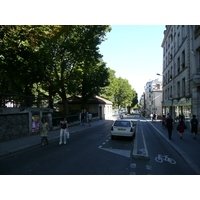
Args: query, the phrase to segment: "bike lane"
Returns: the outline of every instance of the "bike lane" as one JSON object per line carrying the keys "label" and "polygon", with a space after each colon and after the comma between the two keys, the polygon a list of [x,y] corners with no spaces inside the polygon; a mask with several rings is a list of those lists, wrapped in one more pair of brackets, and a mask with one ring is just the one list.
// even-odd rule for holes
{"label": "bike lane", "polygon": [[174,148],[171,147],[161,135],[159,135],[157,131],[148,123],[144,120],[141,119],[140,121],[143,134],[144,134],[147,147],[150,160],[146,161],[142,161],[138,167],[139,167],[145,164],[146,165],[151,166],[151,170],[148,174],[155,175],[196,175],[196,173],[185,161]]}

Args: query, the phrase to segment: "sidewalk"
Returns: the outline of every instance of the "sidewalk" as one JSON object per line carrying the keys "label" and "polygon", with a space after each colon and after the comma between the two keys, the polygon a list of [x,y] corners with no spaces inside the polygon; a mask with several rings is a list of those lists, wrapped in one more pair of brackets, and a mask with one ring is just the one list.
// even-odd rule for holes
{"label": "sidewalk", "polygon": [[200,149],[200,135],[197,135],[196,138],[198,139],[194,140],[193,138],[193,134],[187,129],[185,130],[183,135],[183,139],[180,139],[180,137],[177,130],[176,129],[176,125],[174,128],[172,134],[172,138],[170,141],[168,138],[168,134],[167,129],[163,129],[162,127],[162,123],[158,119],[156,122],[152,122],[150,119],[146,119],[147,122],[164,138],[182,157],[188,165],[190,165],[197,174],[200,174],[200,161],[199,157]]}
{"label": "sidewalk", "polygon": [[[41,136],[39,135],[36,135],[32,136],[21,138],[14,140],[9,141],[0,143],[0,157],[14,153],[31,147],[36,146],[40,146],[41,144]],[[85,126],[78,125],[69,127],[69,131],[71,135],[72,134],[85,129],[89,129],[92,126],[103,124],[109,121],[109,120],[98,120],[100,121],[95,121],[91,123],[91,125],[90,127],[87,123]],[[59,143],[60,130],[52,130],[54,131],[50,131],[48,137],[49,142],[56,139],[58,142]],[[112,119],[114,120],[114,118]]]}

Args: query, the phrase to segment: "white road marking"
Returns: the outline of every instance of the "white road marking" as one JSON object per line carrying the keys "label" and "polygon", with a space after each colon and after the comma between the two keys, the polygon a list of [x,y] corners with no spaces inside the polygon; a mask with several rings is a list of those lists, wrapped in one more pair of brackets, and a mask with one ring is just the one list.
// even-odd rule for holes
{"label": "white road marking", "polygon": [[131,163],[130,168],[136,168],[136,163]]}
{"label": "white road marking", "polygon": [[146,169],[148,170],[152,170],[152,166],[148,165],[146,165]]}
{"label": "white road marking", "polygon": [[131,154],[130,156],[131,153],[131,150],[127,150],[117,149],[103,148],[100,149],[113,153],[123,156],[130,158]]}

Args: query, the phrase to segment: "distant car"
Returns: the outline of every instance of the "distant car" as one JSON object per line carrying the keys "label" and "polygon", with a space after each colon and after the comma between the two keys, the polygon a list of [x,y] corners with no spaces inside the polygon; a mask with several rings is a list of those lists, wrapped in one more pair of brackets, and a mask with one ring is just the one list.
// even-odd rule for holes
{"label": "distant car", "polygon": [[112,124],[111,131],[111,139],[114,139],[115,136],[123,136],[130,137],[134,138],[133,137],[135,133],[135,123],[134,125],[133,121],[125,119],[121,119],[114,121],[114,123]]}

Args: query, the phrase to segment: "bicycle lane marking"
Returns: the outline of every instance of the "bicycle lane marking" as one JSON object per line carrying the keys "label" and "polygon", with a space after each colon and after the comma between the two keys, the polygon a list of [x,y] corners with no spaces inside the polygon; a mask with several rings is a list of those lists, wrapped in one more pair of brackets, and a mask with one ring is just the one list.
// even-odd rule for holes
{"label": "bicycle lane marking", "polygon": [[176,145],[170,140],[168,140],[162,132],[155,127],[152,123],[147,120],[146,121],[159,133],[160,137],[161,135],[163,139],[164,138],[167,143],[170,144],[171,148],[172,146],[173,148],[185,161],[195,172],[196,173],[200,175],[200,169],[195,163],[181,148]]}
{"label": "bicycle lane marking", "polygon": [[157,155],[159,156],[155,157],[155,160],[159,163],[163,163],[163,161],[169,162],[171,164],[176,164],[176,161],[173,159],[168,157],[168,155],[161,156],[163,155],[159,154]]}

